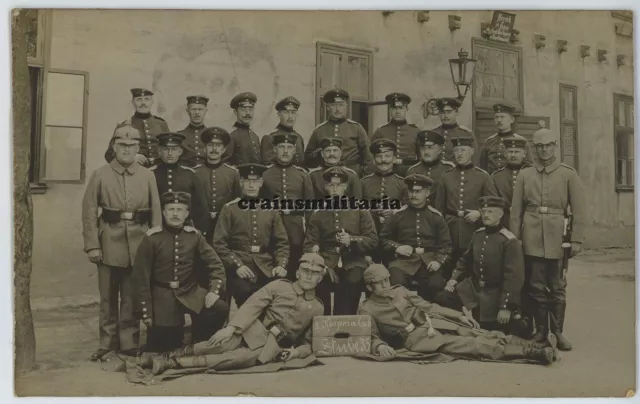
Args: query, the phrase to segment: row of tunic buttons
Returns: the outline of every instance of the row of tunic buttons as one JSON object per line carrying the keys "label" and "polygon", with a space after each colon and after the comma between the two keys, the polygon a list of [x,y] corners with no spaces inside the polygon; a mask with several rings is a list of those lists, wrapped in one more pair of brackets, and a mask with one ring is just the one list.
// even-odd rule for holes
{"label": "row of tunic buttons", "polygon": [[175,235],[175,253],[174,272],[174,280],[177,281],[178,279],[177,274],[179,259],[179,254],[178,256],[179,248],[178,250],[179,244],[179,239],[178,235]]}
{"label": "row of tunic buttons", "polygon": [[168,183],[169,187],[168,191],[171,192],[172,192],[172,169],[168,169],[167,171],[168,175]]}
{"label": "row of tunic buttons", "polygon": [[286,169],[284,168],[282,168],[282,179],[283,195],[283,199],[286,199],[287,197],[286,193],[287,191],[286,173]]}
{"label": "row of tunic buttons", "polygon": [[460,206],[459,210],[464,210],[463,202],[464,184],[464,171],[462,170],[460,171],[461,175],[460,192]]}

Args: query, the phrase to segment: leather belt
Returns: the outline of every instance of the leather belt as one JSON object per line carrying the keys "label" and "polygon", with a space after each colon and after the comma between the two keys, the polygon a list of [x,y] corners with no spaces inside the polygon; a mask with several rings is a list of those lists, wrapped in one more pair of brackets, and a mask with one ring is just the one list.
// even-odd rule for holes
{"label": "leather belt", "polygon": [[449,210],[448,209],[447,214],[463,218],[468,212],[467,210],[463,210],[453,211]]}
{"label": "leather belt", "polygon": [[142,224],[149,222],[151,215],[151,211],[147,209],[145,210],[140,210],[133,212],[127,212],[103,207],[102,217],[105,222],[108,223],[114,224],[124,220],[133,221],[137,223]]}
{"label": "leather belt", "polygon": [[294,342],[292,338],[286,333],[282,331],[275,325],[269,329],[269,333],[273,334],[278,344],[281,348],[289,348],[293,346]]}
{"label": "leather belt", "polygon": [[231,250],[253,253],[264,253],[267,249],[263,247],[258,245],[246,245],[246,246],[231,248]]}
{"label": "leather belt", "polygon": [[478,285],[482,288],[496,288],[500,286],[500,283],[490,283],[484,280],[478,279],[476,277],[476,281]]}
{"label": "leather belt", "polygon": [[168,283],[154,280],[151,281],[152,285],[163,288],[168,289],[177,289],[181,286],[179,281],[172,281]]}
{"label": "leather belt", "polygon": [[524,209],[529,212],[544,214],[551,214],[560,215],[564,216],[565,212],[563,209],[554,208],[543,206],[528,206]]}

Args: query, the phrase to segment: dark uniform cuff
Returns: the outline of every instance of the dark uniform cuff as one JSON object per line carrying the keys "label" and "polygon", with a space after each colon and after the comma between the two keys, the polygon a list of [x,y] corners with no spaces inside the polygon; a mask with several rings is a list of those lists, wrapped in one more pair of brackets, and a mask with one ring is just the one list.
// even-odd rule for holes
{"label": "dark uniform cuff", "polygon": [[506,292],[502,294],[502,296],[501,303],[499,309],[502,310],[512,310],[514,305],[517,307],[517,303],[512,300],[510,292]]}

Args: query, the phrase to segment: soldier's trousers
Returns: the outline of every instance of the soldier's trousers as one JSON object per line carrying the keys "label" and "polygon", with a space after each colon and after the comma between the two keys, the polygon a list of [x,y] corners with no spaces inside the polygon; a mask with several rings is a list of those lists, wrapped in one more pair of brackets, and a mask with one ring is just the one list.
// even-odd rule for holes
{"label": "soldier's trousers", "polygon": [[134,315],[132,302],[133,290],[131,279],[132,268],[115,267],[103,264],[97,264],[98,282],[100,297],[99,328],[100,348],[110,350],[129,350],[139,348],[139,321]]}
{"label": "soldier's trousers", "polygon": [[287,215],[281,214],[284,226],[288,236],[290,252],[289,257],[287,271],[287,279],[295,282],[296,276],[295,274],[298,268],[299,260],[302,254],[305,231],[305,220],[303,216],[299,215]]}
{"label": "soldier's trousers", "polygon": [[[363,280],[364,268],[355,267],[348,270],[341,268],[335,270],[339,278],[338,283],[332,283],[328,275],[325,276],[316,289],[316,296],[323,302],[324,308],[324,315],[356,315],[362,293],[365,289]],[[331,304],[331,292],[334,292],[334,300],[333,311]]]}
{"label": "soldier's trousers", "polygon": [[530,272],[530,277],[528,287],[530,296],[536,304],[553,304],[566,302],[566,289],[567,283],[563,276],[562,259],[548,259],[530,256],[525,256],[525,269]]}
{"label": "soldier's trousers", "polygon": [[234,335],[230,340],[218,346],[208,346],[206,342],[200,343],[194,345],[194,356],[179,357],[175,358],[180,368],[206,367],[206,368],[220,371],[224,370],[243,369],[258,365],[258,359],[262,350],[261,348],[250,350],[243,342],[241,336]]}
{"label": "soldier's trousers", "polygon": [[418,285],[417,290],[419,296],[428,301],[433,301],[437,293],[443,290],[446,284],[445,280],[442,274],[442,270],[431,272],[424,265],[413,275],[411,275],[398,268],[389,268],[391,286],[400,285],[412,290],[412,288],[410,284],[412,280],[416,281]]}

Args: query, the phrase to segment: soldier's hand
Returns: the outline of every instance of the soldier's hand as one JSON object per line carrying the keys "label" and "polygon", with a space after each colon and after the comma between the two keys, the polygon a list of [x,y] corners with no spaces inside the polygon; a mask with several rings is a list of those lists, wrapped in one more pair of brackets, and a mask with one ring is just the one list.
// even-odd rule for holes
{"label": "soldier's hand", "polygon": [[468,316],[464,314],[460,316],[460,321],[464,324],[470,327],[475,329],[479,329],[480,327],[479,323],[471,316]]}
{"label": "soldier's hand", "polygon": [[582,250],[582,244],[577,242],[571,242],[571,251],[570,256],[573,257],[580,253]]}
{"label": "soldier's hand", "polygon": [[337,235],[338,241],[342,244],[346,246],[348,246],[351,242],[351,236],[343,230],[339,233]]}
{"label": "soldier's hand", "polygon": [[468,223],[475,223],[481,216],[480,212],[476,210],[472,210],[464,216],[465,220]]}
{"label": "soldier's hand", "polygon": [[140,154],[136,154],[135,159],[140,165],[144,165],[148,164],[148,160],[144,155]]}
{"label": "soldier's hand", "polygon": [[228,341],[233,335],[235,331],[235,327],[231,326],[227,326],[214,334],[208,341],[208,346],[213,346],[220,345]]}
{"label": "soldier's hand", "polygon": [[272,273],[274,277],[286,277],[287,273],[286,269],[281,266],[278,266],[273,268]]}
{"label": "soldier's hand", "polygon": [[299,357],[299,351],[295,348],[286,348],[288,349],[283,349],[283,351],[281,355],[282,360],[286,362],[286,361],[294,359]]}
{"label": "soldier's hand", "polygon": [[205,297],[205,307],[208,308],[212,307],[219,298],[219,295],[213,292],[208,292],[206,296]]}
{"label": "soldier's hand", "polygon": [[102,256],[102,250],[100,249],[92,249],[87,252],[88,257],[91,263],[96,263],[96,264],[102,261],[103,257]]}
{"label": "soldier's hand", "polygon": [[395,350],[389,346],[385,344],[382,344],[378,346],[377,350],[379,355],[382,356],[386,357],[391,356],[395,356]]}
{"label": "soldier's hand", "polygon": [[378,214],[383,217],[386,218],[390,217],[393,213],[394,212],[392,210],[384,209],[378,211]]}
{"label": "soldier's hand", "polygon": [[153,322],[151,318],[142,319],[143,325],[144,323],[147,328],[151,328],[153,326]]}
{"label": "soldier's hand", "polygon": [[455,290],[456,285],[458,284],[457,280],[451,279],[450,279],[445,286],[444,290],[453,293]]}
{"label": "soldier's hand", "polygon": [[507,309],[502,309],[498,311],[497,322],[500,324],[506,324],[510,321],[511,315],[511,311]]}
{"label": "soldier's hand", "polygon": [[314,253],[319,253],[320,247],[318,245],[314,245],[311,250]]}
{"label": "soldier's hand", "polygon": [[397,247],[395,251],[398,255],[406,256],[406,257],[410,256],[413,252],[413,248],[410,246],[406,245],[402,245],[398,247]]}
{"label": "soldier's hand", "polygon": [[432,261],[428,264],[427,269],[428,270],[432,272],[438,271],[441,267],[441,263],[437,261]]}
{"label": "soldier's hand", "polygon": [[252,271],[245,265],[243,265],[236,270],[236,272],[239,278],[244,279],[249,279],[253,277],[254,275]]}

